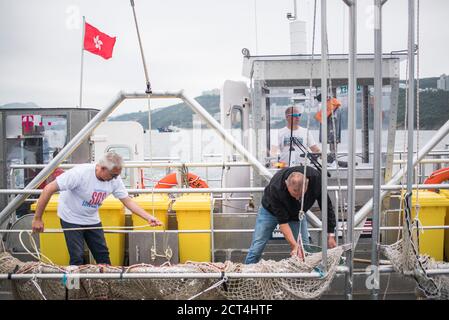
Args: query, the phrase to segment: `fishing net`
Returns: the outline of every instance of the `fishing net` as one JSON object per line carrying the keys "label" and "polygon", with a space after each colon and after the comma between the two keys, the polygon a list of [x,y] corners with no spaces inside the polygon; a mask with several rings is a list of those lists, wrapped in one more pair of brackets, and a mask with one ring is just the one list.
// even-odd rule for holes
{"label": "fishing net", "polygon": [[449,300],[449,276],[445,275],[435,275],[431,277],[426,274],[426,270],[435,269],[449,269],[449,263],[438,262],[426,255],[420,255],[415,253],[415,250],[412,245],[404,245],[403,239],[391,245],[383,246],[383,252],[390,261],[396,271],[407,276],[411,277],[415,280],[420,291],[426,298],[435,299]]}
{"label": "fishing net", "polygon": [[[0,273],[5,274],[12,273],[16,274],[63,273],[67,274],[67,279],[58,280],[37,278],[12,281],[15,298],[35,300],[42,299],[54,300],[67,299],[117,300],[124,299],[188,299],[192,298],[205,299],[314,299],[320,297],[328,288],[335,275],[343,250],[339,247],[328,250],[327,258],[327,273],[321,273],[322,267],[322,253],[313,253],[306,256],[305,262],[293,257],[279,261],[263,260],[256,264],[247,265],[228,261],[224,263],[201,263],[191,262],[170,266],[154,266],[147,264],[143,264],[126,267],[120,267],[93,265],[63,267],[45,264],[40,262],[21,262],[7,253],[0,253]],[[223,279],[185,278],[119,279],[80,279],[77,287],[67,286],[64,281],[70,281],[70,273],[118,273],[122,274],[133,273],[162,273],[166,274],[195,273],[201,274],[218,272],[224,275]],[[315,271],[323,275],[319,278],[233,278],[225,279],[227,273],[308,273]]]}
{"label": "fishing net", "polygon": [[[420,294],[427,298],[449,300],[449,276],[445,275],[437,275],[429,276],[426,270],[437,269],[449,269],[449,263],[445,263],[436,261],[427,255],[423,255],[418,252],[420,233],[415,231],[419,230],[420,223],[418,218],[419,210],[419,205],[415,206],[416,217],[412,220],[412,192],[404,193],[402,201],[404,206],[404,215],[406,240],[402,239],[391,245],[383,246],[383,251],[385,255],[391,262],[395,270],[400,273],[413,278],[417,284]],[[414,195],[418,198],[418,194]]]}

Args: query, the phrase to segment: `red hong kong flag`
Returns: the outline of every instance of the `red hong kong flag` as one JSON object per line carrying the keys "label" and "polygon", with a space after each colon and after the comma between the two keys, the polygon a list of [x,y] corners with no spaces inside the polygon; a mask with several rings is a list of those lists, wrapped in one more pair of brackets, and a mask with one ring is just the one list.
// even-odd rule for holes
{"label": "red hong kong flag", "polygon": [[104,33],[103,33],[96,28],[86,22],[85,25],[84,49],[94,54],[99,55],[105,59],[108,59],[112,57],[112,52],[116,41],[116,37],[111,37]]}

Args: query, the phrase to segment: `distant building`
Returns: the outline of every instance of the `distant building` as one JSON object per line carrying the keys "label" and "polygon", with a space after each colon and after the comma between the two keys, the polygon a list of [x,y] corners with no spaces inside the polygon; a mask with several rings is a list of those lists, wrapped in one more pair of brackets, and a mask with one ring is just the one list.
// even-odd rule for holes
{"label": "distant building", "polygon": [[439,80],[437,80],[437,88],[441,90],[449,91],[449,76],[445,74],[444,74],[442,75],[441,75]]}

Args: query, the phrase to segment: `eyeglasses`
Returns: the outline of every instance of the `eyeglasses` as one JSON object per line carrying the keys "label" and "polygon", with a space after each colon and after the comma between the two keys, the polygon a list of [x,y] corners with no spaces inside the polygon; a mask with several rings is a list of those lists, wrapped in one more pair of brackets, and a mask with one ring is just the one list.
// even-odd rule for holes
{"label": "eyeglasses", "polygon": [[110,175],[111,175],[112,179],[116,179],[120,174],[114,174],[109,171]]}
{"label": "eyeglasses", "polygon": [[107,169],[109,168],[103,167],[108,172],[112,179],[116,179],[120,174],[121,173],[115,173],[115,174],[110,171],[112,170]]}
{"label": "eyeglasses", "polygon": [[293,114],[289,114],[286,116],[295,117],[301,117],[302,114],[300,113],[295,113]]}

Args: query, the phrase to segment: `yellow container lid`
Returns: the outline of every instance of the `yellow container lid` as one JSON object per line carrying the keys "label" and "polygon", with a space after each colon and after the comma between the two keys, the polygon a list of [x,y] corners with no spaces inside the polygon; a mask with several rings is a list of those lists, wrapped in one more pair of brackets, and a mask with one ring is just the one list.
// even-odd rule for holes
{"label": "yellow container lid", "polygon": [[440,189],[439,194],[449,198],[449,190],[444,190]]}
{"label": "yellow container lid", "polygon": [[[45,209],[45,211],[56,211],[58,206],[59,198],[59,194],[54,194],[50,199]],[[37,201],[30,206],[31,211],[36,211],[37,203]]]}
{"label": "yellow container lid", "polygon": [[99,209],[116,209],[120,210],[124,208],[124,206],[122,202],[118,199],[111,195],[109,195],[102,203],[102,204]]}
{"label": "yellow container lid", "polygon": [[210,211],[211,207],[211,197],[210,193],[204,193],[200,194],[185,194],[177,198],[173,206],[173,210],[178,211]]}
{"label": "yellow container lid", "polygon": [[166,210],[168,209],[169,204],[171,201],[167,194],[145,194],[134,198],[133,199],[138,205],[145,209]]}
{"label": "yellow container lid", "polygon": [[414,206],[418,204],[422,207],[426,206],[430,207],[431,206],[449,206],[449,198],[443,195],[439,194],[435,192],[424,190],[419,190],[419,191],[418,195],[416,190],[412,190],[412,205]]}

